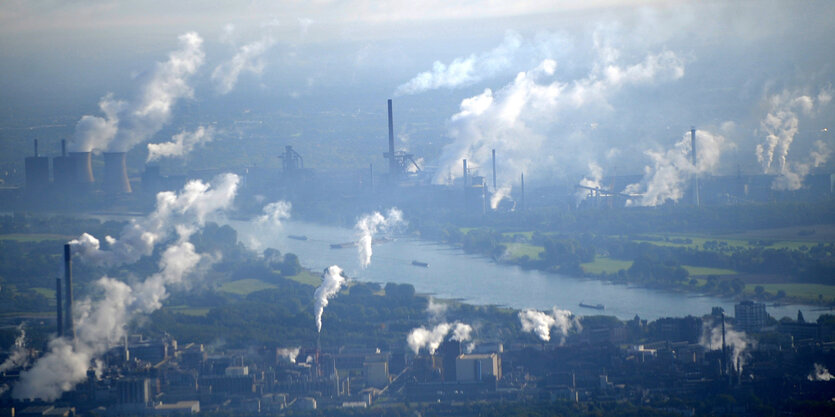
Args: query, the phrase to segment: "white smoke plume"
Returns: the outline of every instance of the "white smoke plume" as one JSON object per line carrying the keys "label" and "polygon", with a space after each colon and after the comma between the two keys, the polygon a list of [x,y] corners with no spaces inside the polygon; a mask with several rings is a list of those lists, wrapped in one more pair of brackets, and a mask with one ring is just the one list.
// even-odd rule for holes
{"label": "white smoke plume", "polygon": [[[749,355],[747,350],[755,345],[755,341],[749,338],[745,332],[734,330],[729,323],[725,323],[725,338],[727,349],[729,350],[731,363],[729,365],[734,368],[739,362],[739,367],[738,371],[741,371]],[[722,350],[722,332],[721,323],[714,323],[711,321],[705,321],[699,344],[711,350]]]}
{"label": "white smoke plume", "polygon": [[696,130],[696,161],[694,165],[691,156],[692,149],[690,132],[685,133],[682,139],[675,144],[673,148],[665,151],[651,150],[645,153],[653,160],[653,166],[645,166],[645,175],[641,182],[628,185],[623,192],[630,194],[640,194],[638,198],[629,201],[628,205],[656,206],[669,201],[678,201],[683,197],[690,181],[713,171],[718,165],[725,141],[723,136],[702,130]]}
{"label": "white smoke plume", "polygon": [[582,327],[578,318],[569,311],[558,309],[554,306],[550,314],[531,309],[527,309],[519,312],[518,315],[522,326],[522,330],[526,332],[533,332],[543,341],[550,341],[551,337],[551,330],[556,329],[561,336],[563,341],[571,330],[581,331]]}
{"label": "white smoke plume", "polygon": [[293,348],[281,348],[277,350],[277,356],[284,358],[290,362],[295,364],[298,356],[300,352],[300,347]]}
{"label": "white smoke plume", "polygon": [[512,188],[511,184],[505,184],[497,189],[490,197],[490,205],[491,209],[495,210],[498,206],[501,201],[506,198],[509,198]]}
{"label": "white smoke plume", "polygon": [[[603,171],[602,167],[593,161],[588,164],[589,175],[584,177],[580,182],[579,185],[595,189],[601,189],[601,183],[603,176]],[[577,206],[594,192],[586,188],[579,188],[575,195]]]}
{"label": "white smoke plume", "polygon": [[460,111],[451,117],[448,134],[453,140],[444,147],[433,182],[437,184],[449,184],[462,174],[460,169],[462,158],[477,166],[489,166],[494,148],[501,157],[506,171],[515,173],[535,171],[540,175],[584,171],[588,162],[596,158],[594,146],[576,126],[592,124],[598,117],[613,110],[608,99],[624,87],[650,85],[660,81],[680,79],[684,74],[684,63],[675,53],[668,51],[648,55],[640,62],[630,65],[617,64],[618,51],[597,41],[594,48],[598,59],[584,78],[566,81],[554,80],[558,62],[546,58],[535,68],[518,74],[513,81],[495,92],[488,88],[483,93],[463,100],[460,105]]}
{"label": "white smoke plume", "polygon": [[335,297],[347,280],[343,274],[343,270],[336,264],[325,269],[322,278],[322,282],[319,287],[315,290],[314,297],[314,309],[317,331],[321,333],[322,323],[322,316],[324,309],[328,304],[330,299]]}
{"label": "white smoke plume", "polygon": [[201,126],[191,132],[184,130],[172,137],[171,141],[154,144],[148,143],[148,155],[147,162],[155,161],[164,157],[183,157],[192,151],[196,147],[205,143],[211,142],[214,138],[215,131],[213,127],[207,127]]}
{"label": "white smoke plume", "polygon": [[430,354],[434,354],[437,349],[446,338],[449,333],[452,332],[450,339],[463,343],[471,339],[472,326],[460,322],[448,323],[444,322],[437,325],[430,329],[421,326],[412,330],[407,337],[407,342],[411,350],[417,355],[421,348],[426,349]]}
{"label": "white smoke plume", "polygon": [[810,381],[830,381],[834,378],[827,368],[820,364],[816,363],[815,362],[813,371],[806,377]]}
{"label": "white smoke plume", "polygon": [[[264,71],[265,65],[262,58],[265,52],[276,43],[268,27],[267,27],[260,39],[251,42],[243,45],[237,48],[235,55],[228,61],[222,63],[213,70],[211,77],[219,94],[226,94],[232,91],[236,85],[241,74],[247,72],[257,75],[259,75]],[[229,30],[233,30],[233,26],[228,26]]]}
{"label": "white smoke plume", "polygon": [[170,120],[173,107],[179,99],[191,97],[194,93],[188,82],[191,77],[203,63],[202,39],[196,32],[189,32],[179,36],[180,49],[171,52],[167,61],[157,63],[156,67],[133,101],[116,101],[110,93],[101,99],[99,105],[105,117],[86,115],[79,120],[71,146],[74,150],[88,152],[95,149],[118,152],[125,152],[154,135]]}
{"label": "white smoke plume", "polygon": [[73,247],[74,253],[78,254],[83,261],[99,266],[110,267],[137,262],[142,256],[151,256],[156,245],[168,239],[171,234],[179,228],[189,229],[202,226],[208,216],[231,207],[235,197],[239,180],[238,175],[226,173],[219,176],[209,183],[204,183],[199,180],[193,180],[187,183],[178,195],[169,191],[157,193],[156,210],[140,220],[133,220],[123,228],[119,238],[105,237],[108,247],[102,250],[99,240],[93,236],[85,233],[78,238],[69,242]]}
{"label": "white smoke plume", "polygon": [[379,232],[386,233],[404,225],[403,212],[396,208],[391,208],[385,216],[378,212],[374,212],[359,219],[354,228],[358,238],[358,243],[357,245],[360,264],[363,269],[371,263],[373,238]]}
{"label": "white smoke plume", "polygon": [[426,310],[429,316],[430,322],[438,322],[442,321],[445,315],[448,308],[448,305],[444,303],[436,303],[433,297],[429,296],[428,302]]}
{"label": "white smoke plume", "polygon": [[492,50],[478,55],[472,54],[466,57],[460,57],[455,59],[447,65],[439,61],[433,63],[432,70],[420,73],[407,82],[397,87],[394,95],[405,95],[416,94],[431,90],[443,88],[451,89],[471,85],[494,75],[510,67],[514,56],[522,44],[522,39],[520,35],[512,31],[506,33],[503,42]]}
{"label": "white smoke plume", "polygon": [[784,90],[783,92],[769,96],[766,100],[768,112],[760,124],[760,132],[766,135],[764,142],[756,146],[755,153],[764,173],[778,173],[777,177],[772,185],[773,190],[795,190],[801,188],[803,180],[811,167],[815,167],[825,162],[827,155],[821,160],[815,154],[811,155],[812,162],[792,164],[788,161],[789,150],[798,132],[799,122],[798,112],[808,116],[813,116],[818,108],[831,102],[831,92],[828,87],[820,91],[816,97],[797,91]]}
{"label": "white smoke plume", "polygon": [[782,171],[774,180],[772,184],[772,189],[779,190],[787,190],[791,191],[800,189],[806,176],[810,173],[811,169],[825,164],[831,154],[831,150],[825,142],[819,140],[814,142],[812,151],[806,161],[800,162],[787,163]]}
{"label": "white smoke plume", "polygon": [[292,207],[291,203],[281,200],[266,205],[263,209],[264,214],[258,217],[256,221],[262,225],[271,225],[277,227],[281,226],[282,221],[290,218]]}
{"label": "white smoke plume", "polygon": [[10,370],[23,367],[27,365],[29,361],[29,353],[26,347],[26,334],[22,324],[18,328],[20,333],[13,344],[10,349],[10,353],[6,360],[0,365],[0,373]]}
{"label": "white smoke plume", "polygon": [[95,285],[101,295],[96,299],[88,298],[79,302],[74,308],[76,339],[57,338],[50,341],[48,352],[36,362],[32,368],[22,373],[20,380],[14,387],[12,394],[16,399],[32,399],[39,398],[46,401],[53,401],[87,378],[87,371],[98,357],[124,338],[127,325],[141,314],[148,314],[160,308],[162,302],[167,296],[167,286],[180,284],[192,273],[204,257],[195,253],[193,245],[186,241],[191,231],[183,227],[179,227],[180,239],[165,250],[159,262],[160,271],[133,286],[109,277],[100,278]]}

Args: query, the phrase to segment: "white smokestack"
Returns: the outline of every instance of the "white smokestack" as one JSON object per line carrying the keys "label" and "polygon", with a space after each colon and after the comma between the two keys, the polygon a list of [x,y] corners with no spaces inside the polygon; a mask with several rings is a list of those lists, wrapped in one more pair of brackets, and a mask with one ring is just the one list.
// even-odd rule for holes
{"label": "white smokestack", "polygon": [[10,370],[23,367],[27,365],[29,361],[29,353],[26,347],[26,334],[22,324],[18,328],[20,334],[15,340],[14,345],[10,348],[11,352],[5,361],[0,366],[0,373]]}
{"label": "white smokestack", "polygon": [[358,236],[358,254],[361,267],[365,268],[370,264],[372,255],[372,246],[374,235],[379,232],[389,232],[405,224],[403,218],[403,213],[396,208],[391,208],[385,217],[379,211],[363,217],[356,223],[354,230]]}
{"label": "white smokestack", "polygon": [[451,330],[453,334],[451,339],[462,343],[471,340],[472,326],[460,322],[448,323],[444,322],[437,325],[430,330],[422,326],[412,330],[407,337],[407,342],[411,350],[417,355],[422,348],[427,350],[430,354],[434,354],[440,345],[446,338]]}
{"label": "white smokestack", "polygon": [[240,177],[234,174],[221,174],[210,183],[204,183],[199,180],[189,181],[178,194],[168,191],[157,193],[156,210],[144,218],[132,221],[124,227],[118,239],[106,235],[107,249],[101,249],[99,240],[93,236],[85,233],[70,243],[83,261],[100,266],[110,267],[137,262],[142,256],[150,256],[157,244],[165,240],[179,227],[192,228],[202,226],[208,216],[231,207],[235,197]]}
{"label": "white smokestack", "polygon": [[179,36],[180,48],[170,53],[167,61],[158,63],[147,81],[133,101],[117,101],[109,94],[102,98],[99,105],[105,117],[86,115],[77,123],[74,141],[71,145],[74,151],[90,152],[94,149],[116,152],[127,152],[135,145],[148,139],[160,130],[170,120],[172,109],[179,99],[190,97],[194,94],[188,83],[189,79],[203,63],[202,38],[194,31]]}
{"label": "white smokestack", "polygon": [[336,265],[332,265],[326,269],[322,277],[322,284],[315,290],[314,297],[314,309],[317,331],[321,333],[322,323],[322,315],[325,307],[328,305],[329,299],[334,298],[342,287],[346,282],[346,278],[343,274],[342,269]]}
{"label": "white smokestack", "polygon": [[543,341],[550,341],[551,337],[551,329],[556,329],[561,335],[563,340],[571,330],[581,331],[582,327],[578,318],[573,315],[570,311],[558,309],[554,307],[550,314],[530,309],[523,310],[518,313],[519,318],[522,326],[522,330],[526,332],[533,332]]}
{"label": "white smokestack", "polygon": [[[730,365],[735,366],[738,362],[740,365],[740,372],[748,357],[748,348],[755,346],[755,341],[749,338],[745,332],[734,330],[732,326],[726,322],[725,325],[725,343],[730,353]],[[721,322],[715,324],[711,321],[705,321],[699,344],[711,350],[722,350],[722,329]]]}
{"label": "white smokestack", "polygon": [[148,143],[148,155],[147,162],[154,161],[164,157],[183,157],[189,153],[197,146],[212,141],[214,138],[215,131],[213,127],[208,127],[200,126],[195,131],[191,132],[183,130],[171,138],[171,141],[154,144]]}

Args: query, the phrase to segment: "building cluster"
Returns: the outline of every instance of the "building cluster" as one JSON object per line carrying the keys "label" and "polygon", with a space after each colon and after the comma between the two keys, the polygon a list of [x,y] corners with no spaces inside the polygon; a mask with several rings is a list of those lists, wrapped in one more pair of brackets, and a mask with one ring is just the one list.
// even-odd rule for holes
{"label": "building cluster", "polygon": [[[158,415],[215,411],[261,413],[343,407],[368,407],[378,402],[453,403],[463,401],[627,401],[637,404],[656,404],[675,398],[686,404],[720,396],[753,395],[762,399],[829,400],[835,383],[818,370],[835,363],[835,324],[806,322],[802,320],[776,322],[765,315],[762,303],[742,302],[736,306],[737,318],[727,320],[727,342],[723,329],[720,343],[711,343],[711,332],[724,328],[725,313],[718,308],[705,317],[663,318],[650,323],[637,317],[626,322],[604,317],[585,318],[583,329],[561,341],[535,342],[529,337],[505,342],[480,340],[471,345],[447,339],[432,354],[422,351],[416,356],[404,346],[384,350],[344,346],[329,348],[262,348],[211,350],[198,343],[181,344],[172,339],[149,340],[135,334],[108,351],[97,370],[89,369],[87,379],[53,402],[12,400],[8,391],[0,396],[4,415],[28,416],[85,414],[93,412],[99,415]],[[750,414],[749,402],[716,403],[718,413]],[[13,386],[21,369],[0,375],[0,385]],[[682,406],[673,410],[691,416],[695,409]]]}

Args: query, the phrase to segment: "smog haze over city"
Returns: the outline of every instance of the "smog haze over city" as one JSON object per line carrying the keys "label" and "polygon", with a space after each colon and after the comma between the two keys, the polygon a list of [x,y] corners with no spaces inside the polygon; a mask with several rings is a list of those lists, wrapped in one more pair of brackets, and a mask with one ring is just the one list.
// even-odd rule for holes
{"label": "smog haze over city", "polygon": [[835,311],[835,166],[833,160],[835,4],[828,1],[341,1],[9,1],[0,2],[0,416],[71,415],[99,416],[195,414],[227,415],[553,416],[835,415]]}

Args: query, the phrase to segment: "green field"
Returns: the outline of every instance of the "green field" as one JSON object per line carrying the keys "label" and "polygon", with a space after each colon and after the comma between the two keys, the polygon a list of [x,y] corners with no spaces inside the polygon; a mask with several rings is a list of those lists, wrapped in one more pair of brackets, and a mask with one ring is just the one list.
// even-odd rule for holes
{"label": "green field", "polygon": [[219,291],[245,296],[253,292],[260,291],[260,290],[277,288],[276,286],[256,279],[241,279],[243,280],[232,281],[224,283],[219,289]]}
{"label": "green field", "polygon": [[315,274],[308,270],[304,269],[299,274],[292,276],[285,277],[303,284],[310,285],[316,287],[320,285],[321,281],[321,275]]}
{"label": "green field", "polygon": [[12,240],[22,242],[30,242],[53,241],[68,241],[76,237],[74,236],[55,234],[46,234],[34,233],[30,234],[16,233],[10,234],[0,234],[0,240]]}
{"label": "green field", "polygon": [[[753,241],[765,240],[753,237],[747,240],[739,238],[739,234],[732,239],[699,235],[689,235],[684,234],[680,235],[643,235],[652,238],[669,239],[670,241],[664,240],[657,240],[635,239],[634,242],[641,243],[648,243],[658,246],[681,247],[686,247],[703,250],[706,242],[711,242],[724,243],[728,247],[749,248],[753,246],[750,242]],[[771,249],[780,249],[801,250],[804,246],[807,248],[816,244],[816,242],[805,241],[801,240],[779,240],[767,239],[769,244],[764,247]],[[685,240],[689,239],[692,243],[678,243],[672,242],[672,240]]]}
{"label": "green field", "polygon": [[55,297],[55,292],[57,292],[53,289],[44,288],[38,287],[31,288],[31,291],[32,290],[46,298],[52,301]]}
{"label": "green field", "polygon": [[581,266],[586,273],[593,274],[599,274],[603,273],[612,274],[616,273],[621,269],[625,270],[632,266],[632,261],[628,261],[609,258],[607,257],[597,256],[594,262],[588,263],[582,263]]}
{"label": "green field", "polygon": [[525,243],[507,243],[507,253],[510,258],[514,260],[526,255],[531,259],[539,259],[541,252],[545,250],[542,246],[538,246]]}
{"label": "green field", "polygon": [[784,291],[788,297],[806,298],[816,300],[822,295],[824,300],[835,300],[835,286],[831,285],[800,283],[789,283],[785,284],[747,284],[744,292],[754,294],[755,286],[762,286],[764,290],[772,294],[776,294],[780,290]]}

